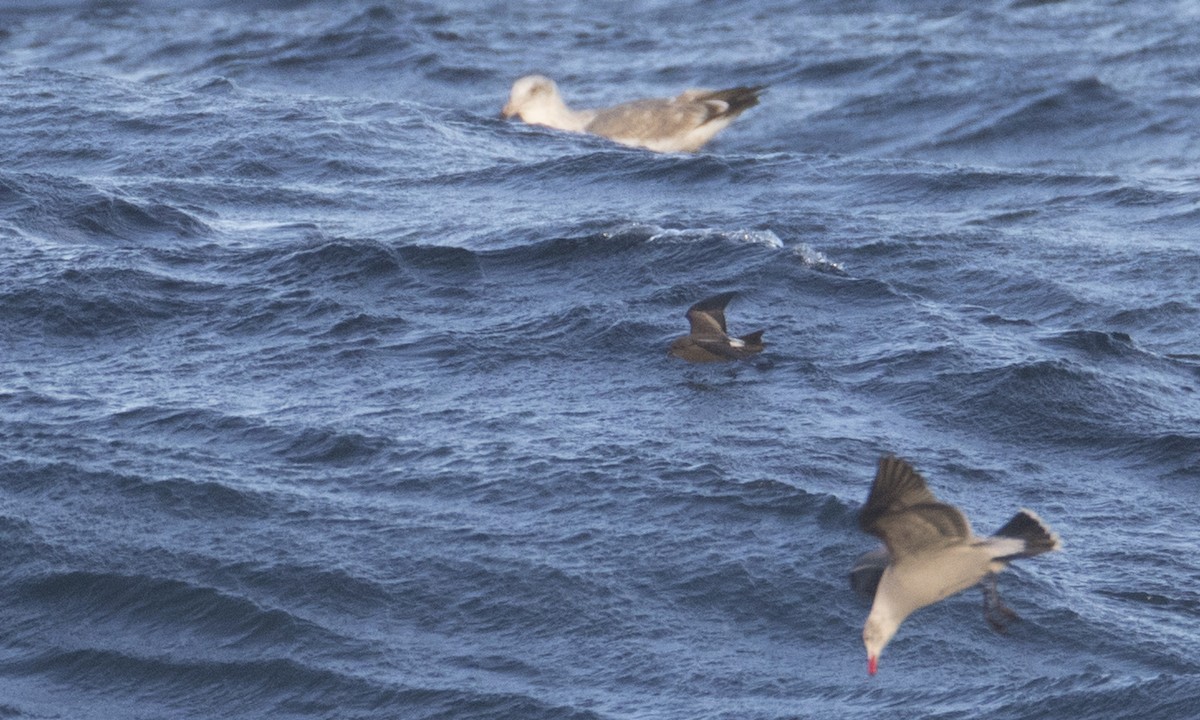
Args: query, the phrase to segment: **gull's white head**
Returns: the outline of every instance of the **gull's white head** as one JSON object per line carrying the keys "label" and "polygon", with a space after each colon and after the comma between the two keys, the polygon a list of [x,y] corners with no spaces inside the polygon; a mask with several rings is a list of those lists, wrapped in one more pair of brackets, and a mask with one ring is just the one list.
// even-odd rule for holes
{"label": "gull's white head", "polygon": [[520,78],[513,84],[508,102],[503,108],[501,114],[504,119],[518,116],[527,123],[569,129],[578,128],[563,128],[564,122],[563,117],[570,113],[560,97],[557,86],[550,78],[540,75],[529,75]]}
{"label": "gull's white head", "polygon": [[879,655],[897,631],[899,624],[891,621],[890,618],[872,613],[867,619],[863,632],[863,641],[868,655],[868,673],[873,676],[877,671]]}

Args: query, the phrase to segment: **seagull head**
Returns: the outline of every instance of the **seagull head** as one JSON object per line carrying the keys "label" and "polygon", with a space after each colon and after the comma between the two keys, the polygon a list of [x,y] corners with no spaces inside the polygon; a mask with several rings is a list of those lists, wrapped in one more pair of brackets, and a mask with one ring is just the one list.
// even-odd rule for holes
{"label": "seagull head", "polygon": [[520,78],[513,84],[508,102],[502,109],[501,115],[504,119],[519,115],[527,122],[538,123],[530,117],[538,118],[548,106],[551,110],[562,104],[556,84],[550,78],[540,75],[529,75]]}
{"label": "seagull head", "polygon": [[872,613],[868,618],[863,631],[863,641],[868,655],[868,673],[872,676],[876,674],[880,654],[898,629],[898,624],[892,622],[887,618]]}

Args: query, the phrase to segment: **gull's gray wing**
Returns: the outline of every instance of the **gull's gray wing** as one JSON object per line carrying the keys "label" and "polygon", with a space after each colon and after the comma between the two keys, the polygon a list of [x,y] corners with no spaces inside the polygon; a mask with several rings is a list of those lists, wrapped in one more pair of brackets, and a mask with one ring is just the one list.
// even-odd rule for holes
{"label": "gull's gray wing", "polygon": [[595,117],[586,128],[588,132],[610,138],[643,139],[661,138],[685,135],[711,118],[713,110],[705,102],[695,101],[679,102],[674,100],[657,98],[634,101],[595,111]]}
{"label": "gull's gray wing", "polygon": [[972,537],[970,526],[962,512],[953,506],[939,501],[927,487],[923,478],[908,462],[893,456],[886,456],[880,460],[876,476],[867,500],[859,513],[858,520],[861,529],[882,539],[895,562],[909,555],[965,542]]}

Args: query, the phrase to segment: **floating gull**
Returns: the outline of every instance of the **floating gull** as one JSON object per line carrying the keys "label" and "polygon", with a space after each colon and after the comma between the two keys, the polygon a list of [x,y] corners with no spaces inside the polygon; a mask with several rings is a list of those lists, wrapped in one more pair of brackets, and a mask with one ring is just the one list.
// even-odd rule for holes
{"label": "floating gull", "polygon": [[1016,614],[1003,604],[996,589],[995,575],[1014,559],[1031,557],[1060,548],[1059,539],[1033,511],[1022,509],[991,537],[975,537],[965,516],[959,509],[936,499],[910,463],[893,456],[882,457],[867,500],[857,516],[861,529],[882,539],[887,549],[864,554],[851,571],[851,586],[864,592],[874,587],[874,600],[862,634],[868,657],[868,673],[875,675],[879,656],[908,614],[986,580],[984,606],[985,616],[995,629],[1003,629],[1003,620],[1016,618]]}
{"label": "floating gull", "polygon": [[686,315],[690,323],[690,334],[673,340],[669,350],[670,354],[690,362],[714,362],[744,359],[762,351],[765,346],[762,340],[764,329],[736,338],[727,335],[724,308],[736,292],[726,292],[704,299],[689,308]]}
{"label": "floating gull", "polygon": [[565,105],[553,80],[542,75],[530,75],[518,79],[513,85],[509,100],[502,110],[502,117],[519,116],[524,122],[567,131],[595,134],[625,145],[641,147],[660,152],[695,152],[745,110],[757,104],[764,86],[740,87],[715,91],[697,89],[687,90],[674,98],[641,99],[606,108],[581,110],[572,110]]}

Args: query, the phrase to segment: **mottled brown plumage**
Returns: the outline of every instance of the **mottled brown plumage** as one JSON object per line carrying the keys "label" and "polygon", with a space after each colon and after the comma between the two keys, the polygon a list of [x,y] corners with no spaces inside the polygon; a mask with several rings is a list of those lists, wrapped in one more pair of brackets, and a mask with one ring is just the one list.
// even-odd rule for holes
{"label": "mottled brown plumage", "polygon": [[705,299],[691,306],[686,314],[690,324],[690,334],[673,340],[668,353],[693,363],[722,362],[744,359],[762,351],[765,345],[762,341],[763,329],[734,339],[727,334],[724,308],[736,292],[726,292]]}

